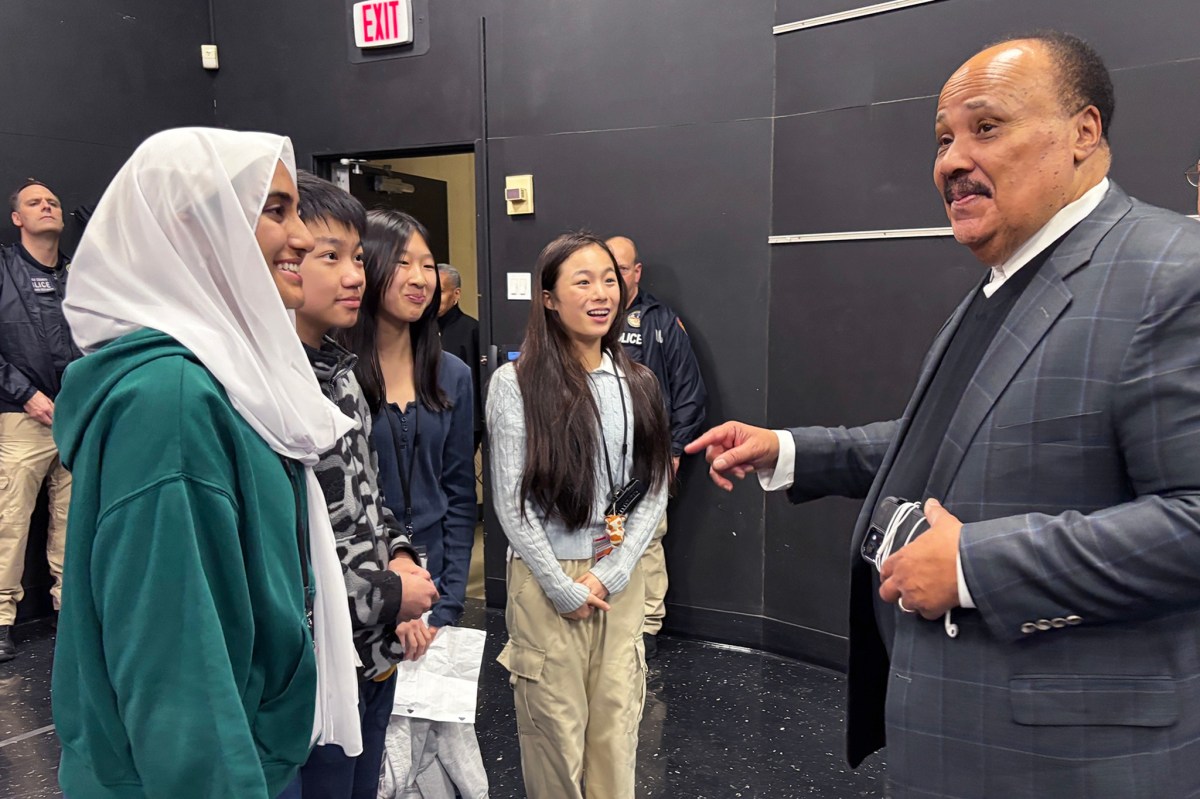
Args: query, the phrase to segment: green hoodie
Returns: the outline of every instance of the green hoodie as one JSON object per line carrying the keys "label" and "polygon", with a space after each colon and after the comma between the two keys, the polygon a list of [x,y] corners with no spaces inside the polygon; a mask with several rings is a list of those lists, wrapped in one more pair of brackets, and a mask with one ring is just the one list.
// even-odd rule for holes
{"label": "green hoodie", "polygon": [[69,367],[56,404],[54,438],[74,481],[68,527],[63,602],[53,669],[53,713],[63,753],[58,777],[66,796],[76,799],[164,797],[168,798],[275,799],[308,756],[315,709],[316,665],[305,616],[303,571],[308,569],[303,530],[302,474],[296,464],[283,461],[239,415],[216,380],[185,347],[158,331],[143,330],[121,337]]}

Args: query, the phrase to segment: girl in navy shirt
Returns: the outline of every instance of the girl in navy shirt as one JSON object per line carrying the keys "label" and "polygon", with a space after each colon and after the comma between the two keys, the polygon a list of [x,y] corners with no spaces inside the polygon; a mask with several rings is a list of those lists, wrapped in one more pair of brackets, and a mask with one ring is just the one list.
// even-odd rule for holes
{"label": "girl in navy shirt", "polygon": [[399,624],[397,632],[409,661],[421,658],[441,627],[456,624],[462,615],[477,515],[473,447],[473,395],[470,369],[460,359],[442,351],[436,320],[440,299],[438,272],[424,226],[408,214],[390,210],[370,211],[364,247],[366,282],[358,323],[345,334],[345,344],[359,357],[355,371],[374,416],[372,439],[379,456],[380,484],[386,505],[407,528],[412,543],[425,559],[425,566],[437,583],[442,597],[433,607],[427,624],[422,618]]}

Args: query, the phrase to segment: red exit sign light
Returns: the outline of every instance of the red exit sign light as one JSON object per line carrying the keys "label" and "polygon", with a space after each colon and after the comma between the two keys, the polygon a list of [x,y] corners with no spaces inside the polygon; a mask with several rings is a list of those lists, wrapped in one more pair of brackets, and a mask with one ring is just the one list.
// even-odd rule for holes
{"label": "red exit sign light", "polygon": [[352,9],[356,46],[362,49],[385,47],[413,43],[412,13],[411,0],[367,0],[355,4]]}

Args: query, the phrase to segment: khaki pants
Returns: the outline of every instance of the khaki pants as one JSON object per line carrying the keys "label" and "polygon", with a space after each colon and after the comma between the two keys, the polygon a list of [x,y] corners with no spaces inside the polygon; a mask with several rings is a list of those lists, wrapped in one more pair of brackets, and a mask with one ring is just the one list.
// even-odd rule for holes
{"label": "khaki pants", "polygon": [[31,518],[41,486],[48,480],[50,507],[50,520],[46,553],[53,581],[51,593],[55,609],[60,606],[67,513],[70,500],[71,477],[60,462],[50,429],[23,413],[0,413],[0,626],[15,623],[17,605],[23,597],[22,579]]}
{"label": "khaki pants", "polygon": [[663,539],[667,532],[667,515],[665,514],[653,534],[652,539],[641,560],[641,566],[645,582],[645,620],[642,632],[655,636],[660,630],[666,615],[665,598],[668,588],[668,578]]}
{"label": "khaki pants", "polygon": [[[508,601],[505,613],[510,640],[497,660],[511,672],[524,778],[528,799],[632,799],[635,795],[637,741],[646,688],[645,656],[641,638],[644,589],[639,567],[635,569],[625,590],[608,598],[611,612],[598,611],[585,621],[570,621],[559,615],[521,559],[511,558],[508,568]],[[591,560],[564,560],[559,562],[567,576],[576,579],[591,569]]]}

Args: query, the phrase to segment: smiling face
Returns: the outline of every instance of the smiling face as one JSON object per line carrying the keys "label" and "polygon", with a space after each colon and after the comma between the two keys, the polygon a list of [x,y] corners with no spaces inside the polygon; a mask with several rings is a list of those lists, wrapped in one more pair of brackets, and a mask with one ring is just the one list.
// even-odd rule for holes
{"label": "smiling face", "polygon": [[934,165],[934,182],[942,196],[955,237],[989,267],[1001,264],[1063,208],[1099,182],[1107,168],[1107,146],[1102,147],[1099,112],[1091,105],[1074,113],[1064,106],[1060,69],[1046,48],[1038,42],[1022,40],[1004,43],[984,51],[967,62],[947,81],[940,96],[936,120],[937,153]]}
{"label": "smiling face", "polygon": [[553,289],[542,292],[544,307],[556,312],[563,327],[577,346],[592,347],[608,332],[619,309],[620,291],[615,263],[601,246],[591,245],[577,250],[562,262]]}
{"label": "smiling face", "polygon": [[255,237],[285,307],[293,310],[302,307],[305,299],[300,267],[306,253],[313,249],[314,239],[297,213],[297,191],[294,182],[283,163],[279,161],[272,179],[265,204],[255,228]]}
{"label": "smiling face", "polygon": [[380,308],[380,313],[392,321],[410,324],[417,322],[433,299],[438,283],[438,272],[434,258],[425,239],[419,232],[413,231],[387,286]]}
{"label": "smiling face", "polygon": [[332,329],[352,328],[358,318],[365,282],[362,244],[358,232],[348,225],[324,217],[308,221],[308,228],[315,241],[315,246],[305,257],[301,265],[305,305],[297,312],[297,328],[302,340],[315,348],[320,347],[322,337]]}

